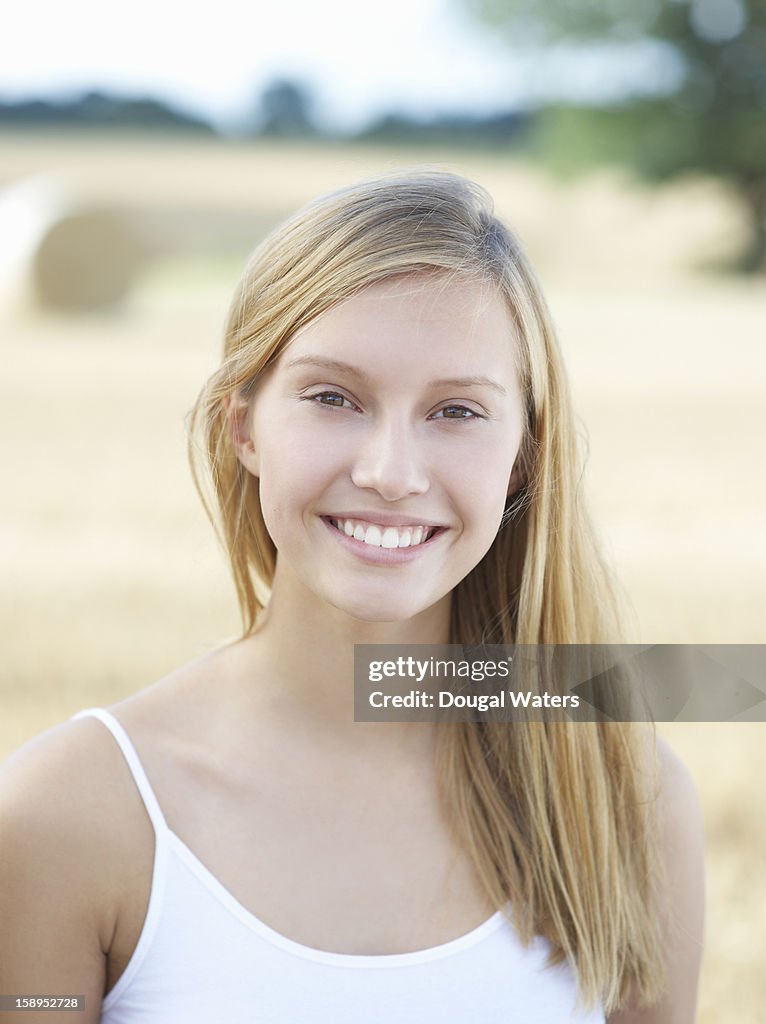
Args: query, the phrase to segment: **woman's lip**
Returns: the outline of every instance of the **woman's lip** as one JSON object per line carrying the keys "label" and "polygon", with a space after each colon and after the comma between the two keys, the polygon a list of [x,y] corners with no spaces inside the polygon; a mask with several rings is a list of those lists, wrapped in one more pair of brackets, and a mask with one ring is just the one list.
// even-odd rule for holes
{"label": "woman's lip", "polygon": [[335,520],[353,520],[384,527],[393,527],[401,529],[420,526],[430,529],[443,528],[443,524],[432,521],[426,521],[416,517],[407,519],[400,515],[382,512],[377,513],[371,512],[357,512],[330,513],[324,514],[321,518],[331,518]]}
{"label": "woman's lip", "polygon": [[431,548],[436,540],[443,534],[447,532],[446,528],[437,528],[434,534],[426,541],[414,546],[391,548],[385,548],[367,544],[348,536],[333,525],[329,516],[320,516],[326,527],[344,547],[361,559],[374,564],[387,565],[394,565],[413,560],[418,557],[421,552]]}

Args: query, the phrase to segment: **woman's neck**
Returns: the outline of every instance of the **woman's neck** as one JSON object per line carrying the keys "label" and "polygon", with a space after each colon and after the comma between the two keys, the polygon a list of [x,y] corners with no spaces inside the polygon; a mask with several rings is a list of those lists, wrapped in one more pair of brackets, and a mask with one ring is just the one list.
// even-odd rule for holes
{"label": "woman's neck", "polygon": [[262,614],[255,632],[239,644],[243,678],[247,678],[245,701],[250,706],[267,704],[273,713],[278,713],[292,724],[323,732],[351,745],[380,742],[396,746],[412,744],[419,745],[431,729],[424,723],[367,723],[354,721],[354,644],[444,644],[449,642],[450,595],[413,618],[394,622],[370,622],[359,620],[319,600],[307,589],[288,584],[283,586],[276,578],[269,605]]}

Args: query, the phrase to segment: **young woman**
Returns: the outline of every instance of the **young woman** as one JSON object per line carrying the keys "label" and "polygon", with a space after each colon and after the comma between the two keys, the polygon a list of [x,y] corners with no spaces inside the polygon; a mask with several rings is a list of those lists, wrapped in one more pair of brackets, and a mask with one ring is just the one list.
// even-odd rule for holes
{"label": "young woman", "polygon": [[642,727],[617,723],[366,723],[353,721],[353,644],[602,643],[623,640],[616,598],[582,506],[578,455],[564,369],[541,290],[517,242],[479,186],[449,173],[416,171],[363,182],[313,202],[259,245],[248,264],[230,310],[222,366],[205,386],[192,412],[191,453],[201,491],[206,469],[243,616],[243,635],[110,709],[89,709],[22,748],[3,768],[0,786],[0,992],[85,995],[80,1020],[108,1022],[356,1022],[691,1022],[694,1018],[702,929],[702,859],[699,809],[686,769]]}

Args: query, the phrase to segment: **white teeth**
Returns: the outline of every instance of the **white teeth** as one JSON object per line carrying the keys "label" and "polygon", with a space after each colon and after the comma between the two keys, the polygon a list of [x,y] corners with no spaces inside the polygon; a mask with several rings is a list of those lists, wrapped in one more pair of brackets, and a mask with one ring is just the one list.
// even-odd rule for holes
{"label": "white teeth", "polygon": [[397,529],[392,527],[387,527],[383,533],[382,537],[381,546],[385,548],[397,548],[399,545],[399,535]]}
{"label": "white teeth", "polygon": [[386,527],[375,524],[364,524],[358,521],[346,519],[331,519],[332,524],[341,532],[348,536],[369,545],[390,549],[416,546],[427,540],[433,531],[431,528],[422,526],[408,527]]}
{"label": "white teeth", "polygon": [[366,544],[378,547],[381,547],[382,537],[381,531],[376,525],[370,525],[367,529],[363,539]]}

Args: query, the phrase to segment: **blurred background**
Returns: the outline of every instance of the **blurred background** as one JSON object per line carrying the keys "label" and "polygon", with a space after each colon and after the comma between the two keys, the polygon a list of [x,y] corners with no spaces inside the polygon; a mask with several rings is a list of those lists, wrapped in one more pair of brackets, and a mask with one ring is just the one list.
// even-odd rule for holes
{"label": "blurred background", "polygon": [[[593,513],[634,609],[630,641],[640,643],[764,643],[766,546],[764,450],[766,364],[766,0],[581,0],[389,0],[385,8],[337,0],[320,5],[294,0],[270,7],[218,0],[214,21],[178,5],[137,0],[125,11],[83,0],[53,8],[35,0],[9,13],[0,79],[0,395],[2,432],[0,757],[83,707],[111,704],[237,633],[238,617],[226,565],[194,491],[186,463],[184,416],[217,361],[225,309],[248,252],[281,219],[312,197],[367,175],[423,164],[467,175],[487,188],[528,249],[547,293],[568,365],[588,458],[586,476]],[[762,970],[766,893],[759,880],[766,855],[766,748],[762,723],[661,725],[696,778],[705,817],[708,866],[708,922],[699,1019],[704,1024],[763,1021],[766,981]]]}

